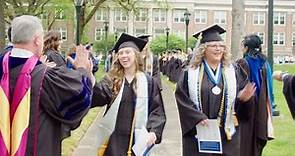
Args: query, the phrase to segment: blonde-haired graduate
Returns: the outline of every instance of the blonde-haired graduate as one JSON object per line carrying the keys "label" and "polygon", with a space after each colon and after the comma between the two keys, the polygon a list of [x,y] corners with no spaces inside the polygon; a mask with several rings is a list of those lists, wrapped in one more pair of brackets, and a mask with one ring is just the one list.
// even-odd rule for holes
{"label": "blonde-haired graduate", "polygon": [[[247,101],[251,98],[255,91],[255,86],[247,81],[245,73],[231,64],[230,59],[231,55],[222,39],[220,35],[226,31],[218,25],[213,25],[195,34],[194,37],[201,39],[195,55],[192,59],[190,67],[181,75],[177,85],[175,95],[179,112],[180,120],[182,131],[183,156],[211,156],[215,155],[232,156],[240,156],[240,147],[238,121],[241,119],[240,110],[247,111]],[[221,137],[214,137],[214,141],[206,140],[205,136],[215,134]],[[210,126],[211,128],[207,130]]]}
{"label": "blonde-haired graduate", "polygon": [[99,124],[98,136],[96,145],[98,148],[98,155],[114,156],[125,155],[134,155],[133,146],[137,141],[141,141],[138,136],[140,132],[144,129],[148,130],[146,147],[148,147],[161,142],[163,129],[166,121],[161,92],[159,87],[152,77],[144,73],[143,68],[142,57],[140,53],[146,44],[146,41],[127,34],[123,33],[115,45],[114,48],[116,55],[115,59],[110,71],[105,75],[101,81],[95,84],[93,97],[92,106],[102,106],[107,105],[107,110]]}
{"label": "blonde-haired graduate", "polygon": [[144,48],[141,53],[142,53],[144,66],[144,71],[150,75],[155,79],[159,86],[162,91],[162,85],[160,76],[159,61],[157,56],[152,53],[149,44],[149,39],[150,35],[142,35],[140,36],[137,37],[146,41],[148,42]]}

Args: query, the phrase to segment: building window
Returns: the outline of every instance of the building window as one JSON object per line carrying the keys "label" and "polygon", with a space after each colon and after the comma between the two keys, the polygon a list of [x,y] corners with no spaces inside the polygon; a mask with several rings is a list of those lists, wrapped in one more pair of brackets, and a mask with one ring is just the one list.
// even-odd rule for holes
{"label": "building window", "polygon": [[265,33],[263,32],[257,32],[253,33],[255,34],[260,37],[260,38],[262,42],[263,45],[265,41],[264,42],[265,37]]}
{"label": "building window", "polygon": [[184,14],[186,10],[182,9],[176,9],[174,10],[173,11],[173,18],[175,23],[183,23],[184,21]]}
{"label": "building window", "polygon": [[295,32],[293,32],[292,39],[292,45],[295,46]]}
{"label": "building window", "polygon": [[61,39],[64,41],[68,40],[67,39],[67,29],[65,28],[59,28],[55,29],[59,32],[60,32],[61,36]]}
{"label": "building window", "polygon": [[127,21],[127,15],[125,11],[119,8],[116,8],[115,11],[115,20],[118,21]]}
{"label": "building window", "polygon": [[274,37],[273,35],[274,39],[273,41],[274,45],[285,45],[285,34],[283,33],[274,33]]}
{"label": "building window", "polygon": [[64,10],[60,9],[59,9],[55,11],[55,18],[61,20],[66,18]]}
{"label": "building window", "polygon": [[286,13],[282,12],[274,12],[274,16],[273,14],[274,18],[274,24],[277,25],[285,25],[286,21]]}
{"label": "building window", "polygon": [[107,9],[105,8],[99,8],[96,12],[95,19],[98,21],[106,21],[107,19]]}
{"label": "building window", "polygon": [[167,13],[166,9],[153,9],[153,18],[155,22],[165,22],[166,21]]}
{"label": "building window", "polygon": [[95,31],[95,40],[98,41],[103,39],[104,31],[104,29],[102,28],[96,28]]}
{"label": "building window", "polygon": [[146,29],[144,28],[138,29],[140,28],[136,29],[135,30],[135,34],[136,36],[146,34]]}
{"label": "building window", "polygon": [[263,12],[254,12],[253,15],[253,25],[264,25],[265,23],[265,13]]}
{"label": "building window", "polygon": [[226,11],[215,11],[214,14],[214,22],[217,24],[226,24]]}
{"label": "building window", "polygon": [[154,35],[157,36],[165,34],[164,33],[164,29],[154,29]]}
{"label": "building window", "polygon": [[167,13],[166,9],[153,9],[153,17],[155,22],[165,22],[166,21]]}
{"label": "building window", "polygon": [[196,10],[195,15],[195,19],[196,23],[201,24],[206,24],[207,22],[207,11],[201,10]]}
{"label": "building window", "polygon": [[135,20],[139,22],[145,22],[147,20],[148,14],[148,10],[146,9],[139,9],[139,11],[137,15],[136,16]]}
{"label": "building window", "polygon": [[117,28],[116,27],[115,32],[117,32],[119,36],[123,33],[126,33],[127,32],[127,28]]}

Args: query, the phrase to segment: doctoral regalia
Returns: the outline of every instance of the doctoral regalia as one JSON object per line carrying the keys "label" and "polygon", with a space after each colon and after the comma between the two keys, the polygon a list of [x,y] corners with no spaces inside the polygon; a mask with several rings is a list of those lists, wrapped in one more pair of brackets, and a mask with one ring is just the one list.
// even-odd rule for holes
{"label": "doctoral regalia", "polygon": [[[70,130],[77,128],[80,124],[83,118],[89,110],[92,92],[92,86],[89,73],[84,69],[80,68],[76,70],[70,70],[65,67],[58,67],[50,68],[38,61],[30,74],[32,78],[31,79],[29,109],[29,121],[27,135],[26,149],[24,155],[29,156],[57,156],[61,155],[61,145],[62,139],[70,135]],[[14,91],[16,82],[19,74],[21,70],[28,58],[9,57],[8,61],[9,63],[9,83],[11,96]],[[3,77],[3,56],[0,59],[0,77]]]}

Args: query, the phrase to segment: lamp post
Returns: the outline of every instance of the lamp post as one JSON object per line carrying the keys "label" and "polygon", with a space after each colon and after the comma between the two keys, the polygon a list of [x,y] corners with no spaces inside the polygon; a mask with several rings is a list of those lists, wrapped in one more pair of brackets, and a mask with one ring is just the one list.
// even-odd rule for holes
{"label": "lamp post", "polygon": [[116,30],[114,34],[115,34],[115,41],[117,41],[118,35],[118,31]]}
{"label": "lamp post", "polygon": [[76,31],[76,44],[79,45],[81,40],[80,39],[80,32],[81,26],[80,21],[82,13],[81,10],[82,12],[81,8],[82,9],[83,0],[75,0],[76,17],[77,26]]}
{"label": "lamp post", "polygon": [[168,27],[165,28],[166,36],[166,50],[167,52],[168,48],[169,34],[170,28]]}
{"label": "lamp post", "polygon": [[108,40],[107,42],[108,34],[109,22],[107,21],[104,22],[105,38],[105,50],[107,55],[108,47]]}
{"label": "lamp post", "polygon": [[267,54],[269,63],[272,71],[273,71],[273,0],[268,0],[268,52]]}
{"label": "lamp post", "polygon": [[189,16],[191,15],[188,11],[187,9],[185,13],[184,13],[186,28],[186,47],[185,51],[187,54],[188,44],[188,30],[189,20],[190,22]]}

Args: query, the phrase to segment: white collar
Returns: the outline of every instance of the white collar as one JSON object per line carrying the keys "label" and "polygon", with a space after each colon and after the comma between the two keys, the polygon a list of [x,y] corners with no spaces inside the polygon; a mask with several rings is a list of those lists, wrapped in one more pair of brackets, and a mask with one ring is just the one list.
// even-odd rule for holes
{"label": "white collar", "polygon": [[12,57],[24,58],[28,58],[34,55],[35,54],[31,52],[31,51],[19,48],[13,48],[10,55]]}

